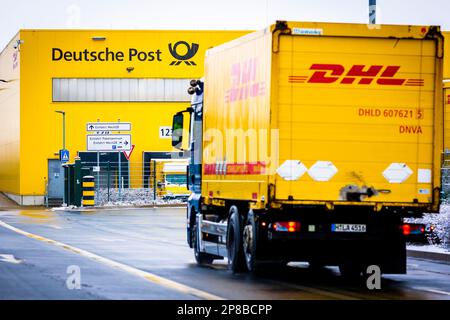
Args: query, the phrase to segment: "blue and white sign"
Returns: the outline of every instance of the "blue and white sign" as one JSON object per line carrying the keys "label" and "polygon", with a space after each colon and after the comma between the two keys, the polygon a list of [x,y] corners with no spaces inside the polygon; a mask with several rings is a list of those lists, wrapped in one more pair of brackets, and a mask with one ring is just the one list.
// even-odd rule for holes
{"label": "blue and white sign", "polygon": [[129,122],[89,122],[91,123],[87,123],[86,128],[87,131],[131,131],[131,123]]}
{"label": "blue and white sign", "polygon": [[60,162],[65,163],[69,161],[70,157],[69,150],[65,149],[61,149],[59,152],[59,158]]}
{"label": "blue and white sign", "polygon": [[130,151],[132,147],[131,138],[131,134],[114,134],[110,135],[87,135],[87,150],[90,151]]}

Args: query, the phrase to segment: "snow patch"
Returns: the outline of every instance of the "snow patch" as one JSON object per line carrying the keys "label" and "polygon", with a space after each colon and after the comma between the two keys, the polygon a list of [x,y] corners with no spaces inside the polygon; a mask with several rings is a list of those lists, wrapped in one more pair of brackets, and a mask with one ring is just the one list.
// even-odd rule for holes
{"label": "snow patch", "polygon": [[[185,202],[179,199],[170,199],[164,200],[158,197],[154,198],[153,190],[148,188],[124,188],[120,190],[120,194],[118,188],[109,188],[109,192],[107,188],[97,188],[95,194],[95,207],[103,207],[107,208],[114,207],[137,207],[142,206],[165,205],[175,205],[184,204]],[[52,211],[76,211],[81,209],[74,206],[63,206],[52,208]],[[84,207],[84,209],[89,209],[89,207]],[[108,191],[109,193],[109,200],[108,197]]]}
{"label": "snow patch", "polygon": [[440,247],[436,245],[425,245],[421,246],[417,245],[409,245],[408,244],[407,249],[413,251],[428,252],[437,253],[446,254],[450,255],[450,251],[447,249]]}
{"label": "snow patch", "polygon": [[430,224],[435,226],[435,231],[442,243],[437,247],[446,248],[450,248],[450,204],[443,204],[440,208],[440,213],[425,213],[422,218],[418,218],[414,219],[413,218],[405,219],[405,222],[418,223]]}

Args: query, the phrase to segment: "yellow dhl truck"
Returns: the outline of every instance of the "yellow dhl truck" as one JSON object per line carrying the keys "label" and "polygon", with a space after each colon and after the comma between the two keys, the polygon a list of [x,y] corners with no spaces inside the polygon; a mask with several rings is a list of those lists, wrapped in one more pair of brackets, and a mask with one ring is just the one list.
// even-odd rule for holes
{"label": "yellow dhl truck", "polygon": [[357,276],[366,271],[368,266],[377,265],[383,273],[406,273],[406,251],[405,236],[410,230],[402,218],[420,216],[425,212],[438,212],[440,203],[443,126],[442,75],[443,39],[438,26],[383,25],[376,28],[361,24],[342,24],[280,21],[270,27],[207,50],[204,79],[191,81],[189,92],[192,96],[191,106],[173,116],[172,146],[190,152],[188,186],[192,193],[188,200],[187,215],[187,239],[198,263],[208,263],[227,256],[230,269],[236,272],[249,270],[253,272],[268,265],[283,265],[292,261],[306,261],[315,266],[338,265],[343,275]]}
{"label": "yellow dhl truck", "polygon": [[[185,159],[159,159],[155,160],[151,160],[155,163],[150,165],[151,171],[150,177],[156,177],[156,191],[158,196],[166,200],[172,200],[176,199],[181,200],[187,200],[190,194],[189,190],[187,188],[186,172],[188,163]],[[151,186],[155,184],[155,182],[151,182]]]}

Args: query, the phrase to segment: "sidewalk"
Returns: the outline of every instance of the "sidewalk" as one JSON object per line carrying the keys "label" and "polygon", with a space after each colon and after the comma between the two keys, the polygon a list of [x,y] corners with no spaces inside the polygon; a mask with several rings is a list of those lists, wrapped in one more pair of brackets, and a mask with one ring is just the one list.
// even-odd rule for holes
{"label": "sidewalk", "polygon": [[416,246],[418,245],[407,245],[407,256],[414,258],[430,260],[446,264],[450,264],[450,250],[439,247],[430,245]]}
{"label": "sidewalk", "polygon": [[20,206],[12,200],[10,199],[2,193],[0,191],[0,210],[11,209],[15,209],[20,208]]}

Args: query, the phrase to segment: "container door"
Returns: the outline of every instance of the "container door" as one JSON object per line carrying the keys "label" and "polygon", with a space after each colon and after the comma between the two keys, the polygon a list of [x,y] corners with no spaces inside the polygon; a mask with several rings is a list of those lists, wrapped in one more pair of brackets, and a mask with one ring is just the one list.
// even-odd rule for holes
{"label": "container door", "polygon": [[383,38],[355,38],[316,36],[296,36],[282,35],[280,39],[280,50],[278,54],[278,122],[280,133],[280,165],[276,179],[276,198],[288,200],[329,201],[357,201],[357,194],[377,190],[375,195],[362,197],[363,201],[430,203],[432,197],[433,147],[436,44],[433,40],[426,40]]}

